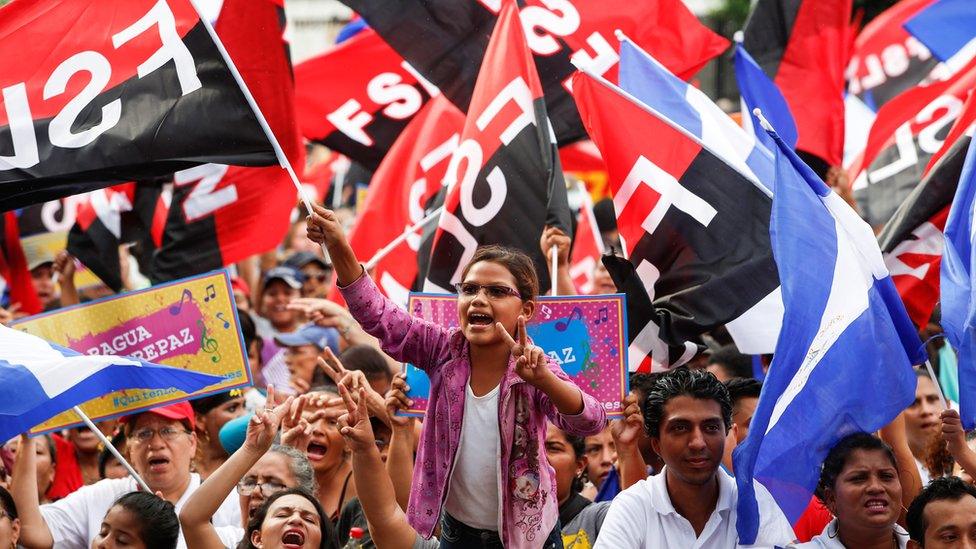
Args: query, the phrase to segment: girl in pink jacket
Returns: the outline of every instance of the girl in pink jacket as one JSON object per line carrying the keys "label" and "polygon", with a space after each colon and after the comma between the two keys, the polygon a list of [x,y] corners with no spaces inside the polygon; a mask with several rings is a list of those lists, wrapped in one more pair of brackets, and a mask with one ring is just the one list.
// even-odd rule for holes
{"label": "girl in pink jacket", "polygon": [[338,277],[338,283],[351,313],[368,333],[378,338],[384,351],[397,360],[415,364],[430,376],[430,396],[414,472],[407,517],[420,534],[429,538],[441,520],[441,548],[467,547],[548,548],[562,546],[557,525],[558,517],[555,480],[544,450],[547,418],[566,432],[584,436],[600,433],[606,423],[605,412],[596,400],[580,390],[538,346],[532,345],[525,334],[525,323],[535,311],[538,280],[531,260],[521,252],[497,246],[480,247],[463,271],[457,289],[460,328],[450,329],[413,317],[383,296],[358,262],[333,212],[317,206],[308,223],[308,238],[327,246]]}

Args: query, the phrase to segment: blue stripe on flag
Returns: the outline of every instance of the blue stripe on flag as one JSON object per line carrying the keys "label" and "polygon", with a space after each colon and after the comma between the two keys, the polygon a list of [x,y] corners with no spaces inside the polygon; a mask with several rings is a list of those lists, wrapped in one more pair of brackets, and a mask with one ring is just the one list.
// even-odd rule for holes
{"label": "blue stripe on flag", "polygon": [[926,46],[937,59],[945,61],[951,58],[976,37],[976,6],[972,0],[939,0],[919,12],[905,23],[904,28]]}
{"label": "blue stripe on flag", "polygon": [[785,305],[783,325],[747,439],[734,452],[734,470],[739,491],[737,529],[743,545],[755,542],[760,522],[753,484],[756,479],[768,489],[791,522],[796,520],[807,506],[817,480],[819,468],[829,449],[842,437],[854,431],[873,432],[885,425],[913,401],[916,381],[911,366],[921,344],[888,275],[871,229],[801,161],[787,144],[771,132],[777,146],[775,187],[770,232]]}
{"label": "blue stripe on flag", "polygon": [[[777,131],[782,140],[793,150],[799,137],[793,116],[786,100],[776,85],[764,72],[741,44],[737,44],[734,51],[734,64],[737,83],[745,106],[742,113],[744,123],[752,121],[752,109],[759,108]],[[776,146],[770,136],[756,123],[749,124],[759,142],[772,151]]]}
{"label": "blue stripe on flag", "polygon": [[972,139],[969,145],[958,185],[944,231],[945,244],[940,273],[941,301],[941,324],[949,341],[958,353],[958,371],[960,415],[966,430],[976,429],[976,336],[976,297],[974,293],[973,274],[976,270],[976,256],[973,245],[974,231],[974,208],[976,204],[976,139]]}

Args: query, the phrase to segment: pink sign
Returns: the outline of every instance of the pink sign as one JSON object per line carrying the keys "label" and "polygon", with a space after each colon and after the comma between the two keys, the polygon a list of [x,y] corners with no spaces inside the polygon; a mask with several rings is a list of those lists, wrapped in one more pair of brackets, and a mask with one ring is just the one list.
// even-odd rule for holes
{"label": "pink sign", "polygon": [[[609,417],[621,417],[622,411],[621,402],[628,392],[625,298],[623,294],[594,296],[545,296],[538,298],[536,313],[527,326],[528,336],[549,355],[580,388],[598,400],[604,407]],[[447,327],[459,326],[456,295],[411,293],[407,308],[414,315]],[[415,403],[411,409],[404,411],[404,415],[423,415],[426,409],[430,387],[425,373],[406,363],[407,380],[411,390],[408,395]]]}

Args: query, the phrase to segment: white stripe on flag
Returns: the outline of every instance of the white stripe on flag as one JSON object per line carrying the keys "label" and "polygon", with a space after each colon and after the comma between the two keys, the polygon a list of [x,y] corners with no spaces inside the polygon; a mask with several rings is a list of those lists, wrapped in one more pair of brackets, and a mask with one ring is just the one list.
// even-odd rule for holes
{"label": "white stripe on flag", "polygon": [[107,367],[114,365],[141,366],[140,361],[114,356],[86,355],[66,357],[43,340],[35,336],[13,329],[0,326],[0,358],[12,364],[22,366],[34,375],[45,392],[52,398],[75,386],[88,377]]}
{"label": "white stripe on flag", "polygon": [[837,256],[833,268],[832,282],[828,299],[820,321],[819,329],[793,379],[777,400],[773,410],[766,431],[766,435],[773,429],[782,415],[805,386],[808,379],[824,356],[845,330],[869,308],[868,292],[873,288],[874,277],[865,261],[865,251],[858,249],[857,237],[853,238],[850,232],[852,228],[843,212],[832,199],[836,198],[845,209],[851,208],[832,192],[828,197],[821,197],[826,207],[833,213],[834,225],[837,241]]}

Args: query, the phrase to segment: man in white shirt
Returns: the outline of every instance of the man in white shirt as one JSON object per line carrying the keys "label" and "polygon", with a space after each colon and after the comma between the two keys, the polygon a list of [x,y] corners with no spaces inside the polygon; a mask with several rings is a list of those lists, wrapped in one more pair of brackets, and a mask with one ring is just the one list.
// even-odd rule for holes
{"label": "man in white shirt", "polygon": [[[32,456],[16,463],[12,490],[22,523],[20,544],[27,549],[86,549],[99,532],[106,513],[117,499],[126,493],[139,490],[137,483],[130,477],[119,479],[106,479],[82,488],[59,501],[38,507],[36,497],[36,475],[17,475],[22,470],[33,470],[33,453],[31,445],[25,452],[18,452],[18,457]],[[188,402],[181,403],[153,409],[136,415],[122,418],[121,422],[124,426],[130,463],[152,489],[174,504],[178,513],[189,496],[200,484],[199,476],[189,471],[196,448],[194,412]],[[230,494],[213,518],[214,526],[241,525],[241,519],[237,496]],[[181,532],[178,544],[179,549],[186,548]]]}
{"label": "man in white shirt", "polygon": [[[731,426],[732,405],[727,389],[708,371],[677,368],[660,377],[649,391],[643,409],[644,421],[653,449],[665,463],[663,471],[657,475],[641,481],[622,492],[613,500],[594,547],[598,549],[621,548],[726,548],[739,547],[736,531],[737,488],[734,479],[719,469],[727,433]],[[794,534],[788,521],[767,491],[757,483],[756,493],[761,519],[760,530],[754,547],[784,546],[794,540]]]}

